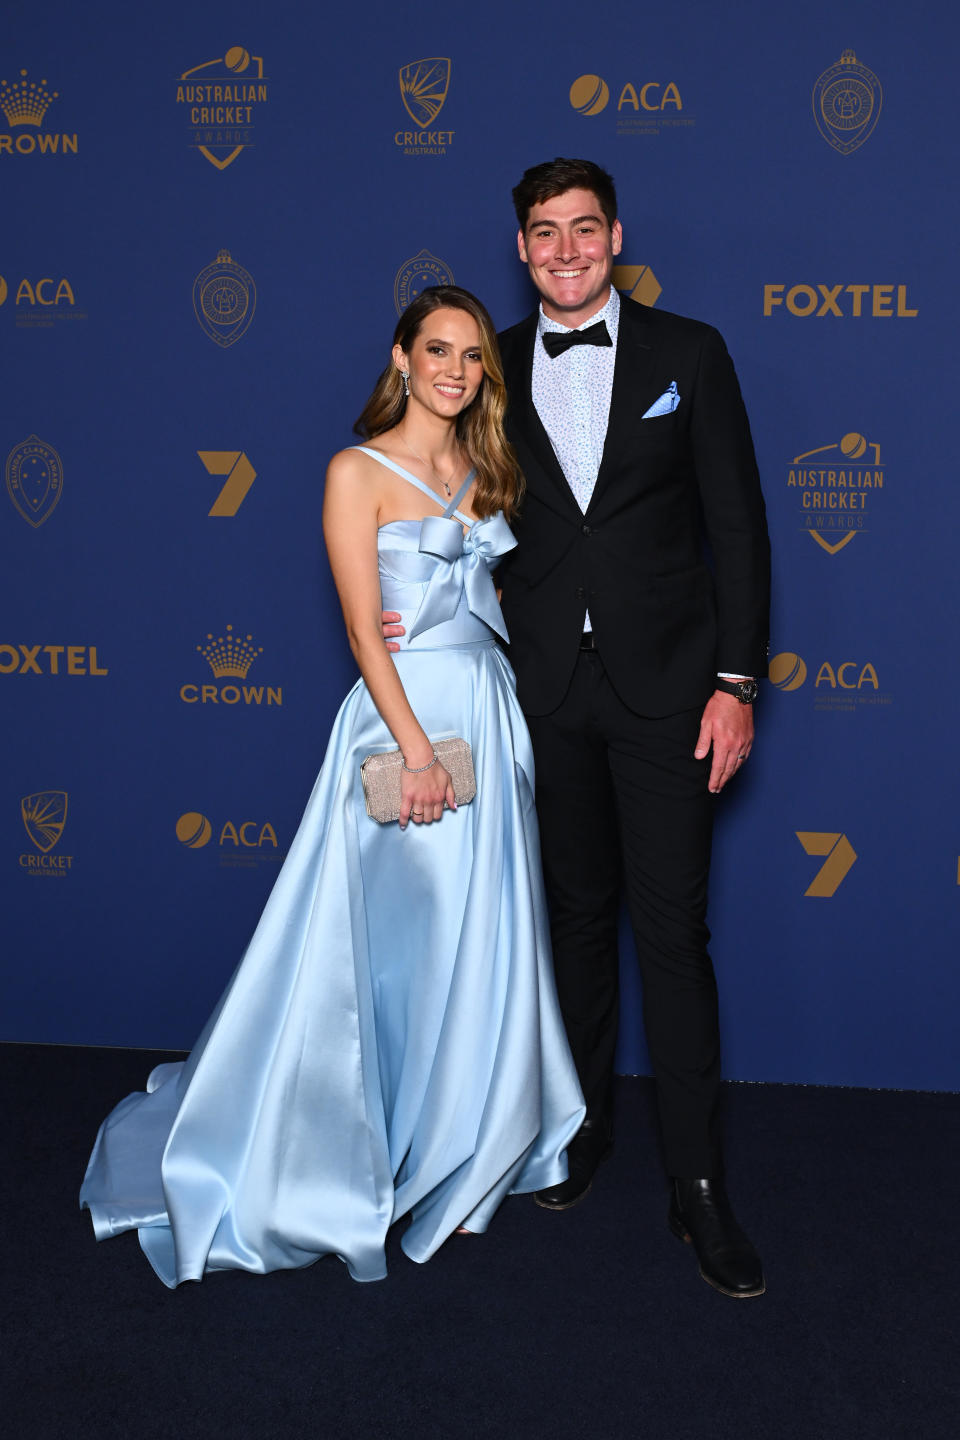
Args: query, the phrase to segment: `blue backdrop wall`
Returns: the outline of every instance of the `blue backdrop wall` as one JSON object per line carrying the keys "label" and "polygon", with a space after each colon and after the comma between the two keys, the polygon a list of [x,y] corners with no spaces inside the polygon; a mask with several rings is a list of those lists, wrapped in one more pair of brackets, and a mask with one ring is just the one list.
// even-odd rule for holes
{"label": "blue backdrop wall", "polygon": [[[4,724],[0,840],[4,941],[2,1039],[180,1047],[190,1045],[243,947],[299,820],[336,707],[354,677],[319,536],[323,474],[385,360],[398,309],[424,284],[448,278],[479,292],[502,325],[533,307],[515,245],[509,190],[525,166],[557,154],[589,154],[614,172],[626,239],[615,283],[634,300],[698,316],[722,329],[742,377],[767,495],[776,567],[772,678],[758,706],[759,744],[735,791],[721,802],[711,909],[729,1077],[957,1089],[958,875],[955,630],[954,266],[957,10],[945,3],[913,5],[907,35],[901,10],[864,3],[677,0],[670,8],[555,0],[548,12],[499,0],[441,15],[392,4],[342,8],[174,0],[159,11],[54,0],[9,5],[0,55],[0,351],[2,358],[0,541],[0,699]],[[626,945],[621,1069],[644,1069],[635,978]]]}

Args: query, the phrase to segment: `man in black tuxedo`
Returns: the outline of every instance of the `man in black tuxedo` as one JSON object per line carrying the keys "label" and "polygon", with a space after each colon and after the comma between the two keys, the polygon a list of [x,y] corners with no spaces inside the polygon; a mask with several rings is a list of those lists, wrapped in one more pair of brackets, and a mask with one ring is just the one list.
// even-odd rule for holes
{"label": "man in black tuxedo", "polygon": [[560,1211],[582,1200],[611,1144],[611,1098],[618,1015],[617,909],[624,885],[643,978],[645,1027],[655,1076],[667,1168],[673,1182],[668,1222],[676,1235],[695,1244],[703,1277],[727,1295],[753,1296],[765,1289],[759,1257],[735,1220],[724,1187],[717,1118],[720,1070],[716,986],[707,948],[706,903],[714,798],[751,752],[756,680],[766,672],[769,559],[765,514],[749,428],[733,366],[719,334],[707,325],[620,299],[610,280],[622,239],[612,178],[592,162],[558,159],[529,169],[515,190],[519,252],[542,299],[538,311],[500,336],[509,397],[508,432],[527,482],[515,549],[501,571],[502,599],[520,698],[535,744],[538,807],[560,1003],[587,1104],[586,1122],[569,1149],[570,1179],[536,1196],[542,1206]]}

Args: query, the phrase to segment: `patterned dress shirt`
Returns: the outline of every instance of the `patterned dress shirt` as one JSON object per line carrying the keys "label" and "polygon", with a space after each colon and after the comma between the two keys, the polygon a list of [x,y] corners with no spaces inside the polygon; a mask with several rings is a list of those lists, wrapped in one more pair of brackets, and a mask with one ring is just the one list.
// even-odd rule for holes
{"label": "patterned dress shirt", "polygon": [[[621,301],[617,292],[612,286],[607,304],[578,327],[567,327],[548,318],[540,308],[532,374],[532,398],[561,468],[580,509],[585,513],[590,503],[600,466],[607,430],[612,391]],[[551,359],[544,348],[541,336],[546,332],[568,333],[571,328],[584,329],[604,320],[612,342],[610,347],[580,344]],[[592,629],[588,611],[584,618],[584,631]]]}

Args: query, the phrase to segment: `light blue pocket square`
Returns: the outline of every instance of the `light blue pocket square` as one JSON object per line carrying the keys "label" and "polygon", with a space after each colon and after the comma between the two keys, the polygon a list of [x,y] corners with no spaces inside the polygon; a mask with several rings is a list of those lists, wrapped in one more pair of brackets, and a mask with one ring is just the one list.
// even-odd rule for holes
{"label": "light blue pocket square", "polygon": [[672,413],[678,406],[680,402],[676,381],[672,381],[669,387],[648,409],[643,415],[642,419],[654,418]]}

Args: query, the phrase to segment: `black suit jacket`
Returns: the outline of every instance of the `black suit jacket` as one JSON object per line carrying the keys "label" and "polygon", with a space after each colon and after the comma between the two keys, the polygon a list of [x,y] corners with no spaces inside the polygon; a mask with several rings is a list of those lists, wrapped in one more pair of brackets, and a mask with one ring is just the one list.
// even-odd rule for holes
{"label": "black suit jacket", "polygon": [[[624,299],[621,308],[610,415],[600,471],[589,507],[580,512],[531,399],[531,380],[537,313],[500,335],[509,402],[506,428],[527,482],[519,518],[512,523],[519,543],[502,568],[503,604],[521,703],[529,714],[548,714],[563,698],[572,675],[587,607],[608,676],[623,701],[636,713],[656,717],[704,705],[719,670],[758,677],[766,674],[769,595],[769,551],[764,506],[749,427],[734,369],[720,334],[709,326]],[[675,380],[681,401],[672,414],[644,420],[643,414]]]}

